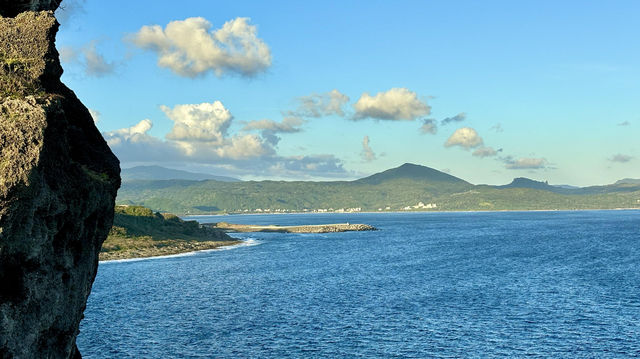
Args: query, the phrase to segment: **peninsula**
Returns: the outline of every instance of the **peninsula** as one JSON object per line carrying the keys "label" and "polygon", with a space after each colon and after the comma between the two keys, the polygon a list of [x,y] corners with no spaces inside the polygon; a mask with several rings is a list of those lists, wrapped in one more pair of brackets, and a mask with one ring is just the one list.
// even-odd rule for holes
{"label": "peninsula", "polygon": [[154,212],[150,209],[140,206],[115,206],[114,224],[107,238],[102,247],[99,257],[100,261],[151,257],[184,253],[218,248],[224,246],[238,244],[242,242],[229,236],[223,230],[201,226],[197,221],[185,221],[172,214]]}
{"label": "peninsula", "polygon": [[281,226],[273,225],[261,226],[257,225],[235,224],[223,222],[216,223],[202,224],[206,227],[222,230],[226,232],[268,232],[291,233],[329,233],[336,232],[359,231],[373,231],[377,230],[375,227],[364,224],[353,224],[347,223],[329,224],[311,225],[289,226]]}

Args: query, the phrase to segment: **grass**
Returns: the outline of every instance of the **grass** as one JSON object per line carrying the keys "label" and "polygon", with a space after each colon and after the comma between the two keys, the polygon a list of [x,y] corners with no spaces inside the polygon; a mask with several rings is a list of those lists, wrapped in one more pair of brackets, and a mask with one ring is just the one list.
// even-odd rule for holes
{"label": "grass", "polygon": [[116,206],[113,226],[107,239],[103,244],[100,256],[101,260],[147,257],[175,254],[200,250],[212,249],[227,245],[240,243],[219,230],[201,227],[196,221],[185,221],[172,214],[154,212],[150,209],[140,206]]}

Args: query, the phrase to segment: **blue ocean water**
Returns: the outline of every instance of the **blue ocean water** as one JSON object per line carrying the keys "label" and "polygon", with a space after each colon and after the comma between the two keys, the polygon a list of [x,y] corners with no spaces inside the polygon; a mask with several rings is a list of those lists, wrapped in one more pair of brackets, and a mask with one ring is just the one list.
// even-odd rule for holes
{"label": "blue ocean water", "polygon": [[640,356],[640,211],[344,214],[271,215],[198,217],[199,221],[291,225],[347,222],[372,224],[381,231],[322,234],[291,234],[265,233],[237,234],[257,245],[185,256],[137,261],[101,263],[78,338],[78,347],[85,358],[357,358],[560,357],[611,358]]}

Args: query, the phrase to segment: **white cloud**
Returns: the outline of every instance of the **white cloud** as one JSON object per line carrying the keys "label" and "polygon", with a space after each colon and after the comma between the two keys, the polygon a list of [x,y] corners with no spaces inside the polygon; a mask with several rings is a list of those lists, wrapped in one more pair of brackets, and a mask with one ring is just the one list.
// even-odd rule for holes
{"label": "white cloud", "polygon": [[493,147],[487,146],[483,146],[478,148],[471,154],[474,156],[483,158],[485,157],[489,157],[497,155],[498,151],[496,151]]}
{"label": "white cloud", "polygon": [[315,93],[308,96],[304,96],[297,98],[298,106],[296,110],[286,112],[290,115],[300,117],[311,117],[316,118],[333,115],[344,116],[345,113],[343,107],[349,102],[349,97],[335,89],[326,93]]}
{"label": "white cloud", "polygon": [[376,155],[375,154],[370,146],[370,140],[368,136],[364,136],[362,144],[362,149],[361,156],[364,161],[370,162],[376,159]]}
{"label": "white cloud", "polygon": [[363,93],[359,99],[353,106],[356,112],[353,118],[355,120],[370,118],[381,120],[388,120],[399,121],[401,120],[412,121],[422,116],[427,116],[430,112],[430,107],[424,102],[419,99],[416,93],[404,88],[393,88],[385,92],[378,93],[374,96],[371,96],[367,93]]}
{"label": "white cloud", "polygon": [[265,145],[261,138],[255,135],[244,135],[242,136],[235,136],[225,141],[223,145],[212,149],[219,158],[223,159],[231,159],[235,160],[253,158],[269,155],[272,155],[276,152],[269,146]]}
{"label": "white cloud", "polygon": [[420,132],[423,134],[428,134],[426,133],[432,134],[436,134],[437,132],[437,122],[433,119],[423,119],[423,124],[420,128]]}
{"label": "white cloud", "polygon": [[270,49],[264,41],[257,37],[257,27],[249,24],[250,19],[238,17],[225,23],[222,28],[212,31],[212,23],[201,17],[194,17],[183,20],[170,22],[164,29],[160,25],[144,26],[136,33],[129,37],[129,41],[140,48],[153,51],[159,56],[158,65],[170,69],[180,76],[193,77],[200,76],[212,71],[219,77],[228,72],[249,76],[254,76],[270,67],[272,60]]}
{"label": "white cloud", "polygon": [[464,127],[456,130],[449,138],[445,143],[445,147],[458,146],[468,149],[474,148],[479,146],[483,144],[483,140],[478,134],[475,129],[468,127]]}
{"label": "white cloud", "polygon": [[[173,162],[183,165],[203,165],[223,169],[224,173],[239,175],[258,175],[285,178],[327,178],[344,177],[349,175],[344,169],[341,160],[331,155],[281,156],[276,153],[275,144],[266,137],[253,134],[228,134],[228,129],[233,117],[220,101],[210,103],[179,105],[169,108],[163,105],[162,110],[174,121],[174,127],[162,140],[149,134],[153,124],[150,120],[146,119],[131,127],[103,133],[110,147],[123,163],[158,164]],[[255,121],[246,124],[247,130],[255,130],[274,135],[279,132],[297,132],[303,121],[298,118],[289,118],[279,122],[267,120]]]}
{"label": "white cloud", "polygon": [[212,103],[177,105],[172,109],[166,106],[161,106],[162,111],[175,123],[172,130],[166,135],[167,139],[179,141],[198,141],[207,142],[214,145],[222,145],[226,136],[233,117],[228,109],[219,101],[215,101]]}
{"label": "white cloud", "polygon": [[123,142],[132,142],[134,143],[147,142],[150,137],[147,133],[152,127],[152,120],[146,119],[141,121],[137,124],[131,127],[119,129],[117,130],[104,133],[105,138],[108,144],[111,146],[119,145]]}
{"label": "white cloud", "polygon": [[247,131],[252,130],[267,130],[277,132],[288,133],[292,133],[301,131],[300,126],[305,122],[301,119],[296,117],[285,117],[282,122],[278,122],[271,120],[267,119],[252,121],[248,122],[243,129],[243,130]]}
{"label": "white cloud", "polygon": [[91,109],[88,109],[93,119],[94,123],[96,123],[97,124],[100,120],[101,114],[99,111]]}
{"label": "white cloud", "polygon": [[629,162],[635,158],[632,156],[627,155],[623,154],[617,154],[608,159],[610,160],[608,161],[620,163],[625,163]]}
{"label": "white cloud", "polygon": [[616,124],[619,126],[629,126],[631,123],[628,121],[623,121],[623,122]]}
{"label": "white cloud", "polygon": [[277,134],[280,133],[295,133],[303,130],[299,127],[305,122],[301,118],[295,117],[286,117],[281,122],[277,122],[267,119],[252,121],[248,122],[242,130],[245,131],[257,130],[261,131],[261,135],[266,141],[274,146],[278,144],[281,139]]}
{"label": "white cloud", "polygon": [[527,169],[535,170],[536,169],[542,169],[546,167],[548,163],[546,159],[542,158],[523,158],[515,159],[508,157],[502,160],[506,163],[505,167],[508,169],[512,169],[516,170]]}

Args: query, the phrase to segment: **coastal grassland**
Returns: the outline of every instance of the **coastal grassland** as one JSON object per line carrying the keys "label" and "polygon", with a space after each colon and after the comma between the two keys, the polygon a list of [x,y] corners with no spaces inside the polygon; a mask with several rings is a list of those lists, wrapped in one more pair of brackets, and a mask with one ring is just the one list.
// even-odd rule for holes
{"label": "coastal grassland", "polygon": [[195,221],[185,221],[172,214],[154,212],[150,209],[140,206],[116,206],[113,226],[107,239],[104,243],[100,255],[100,260],[108,260],[147,257],[166,255],[217,248],[223,246],[236,244],[241,242],[230,237],[221,230],[203,227]]}

